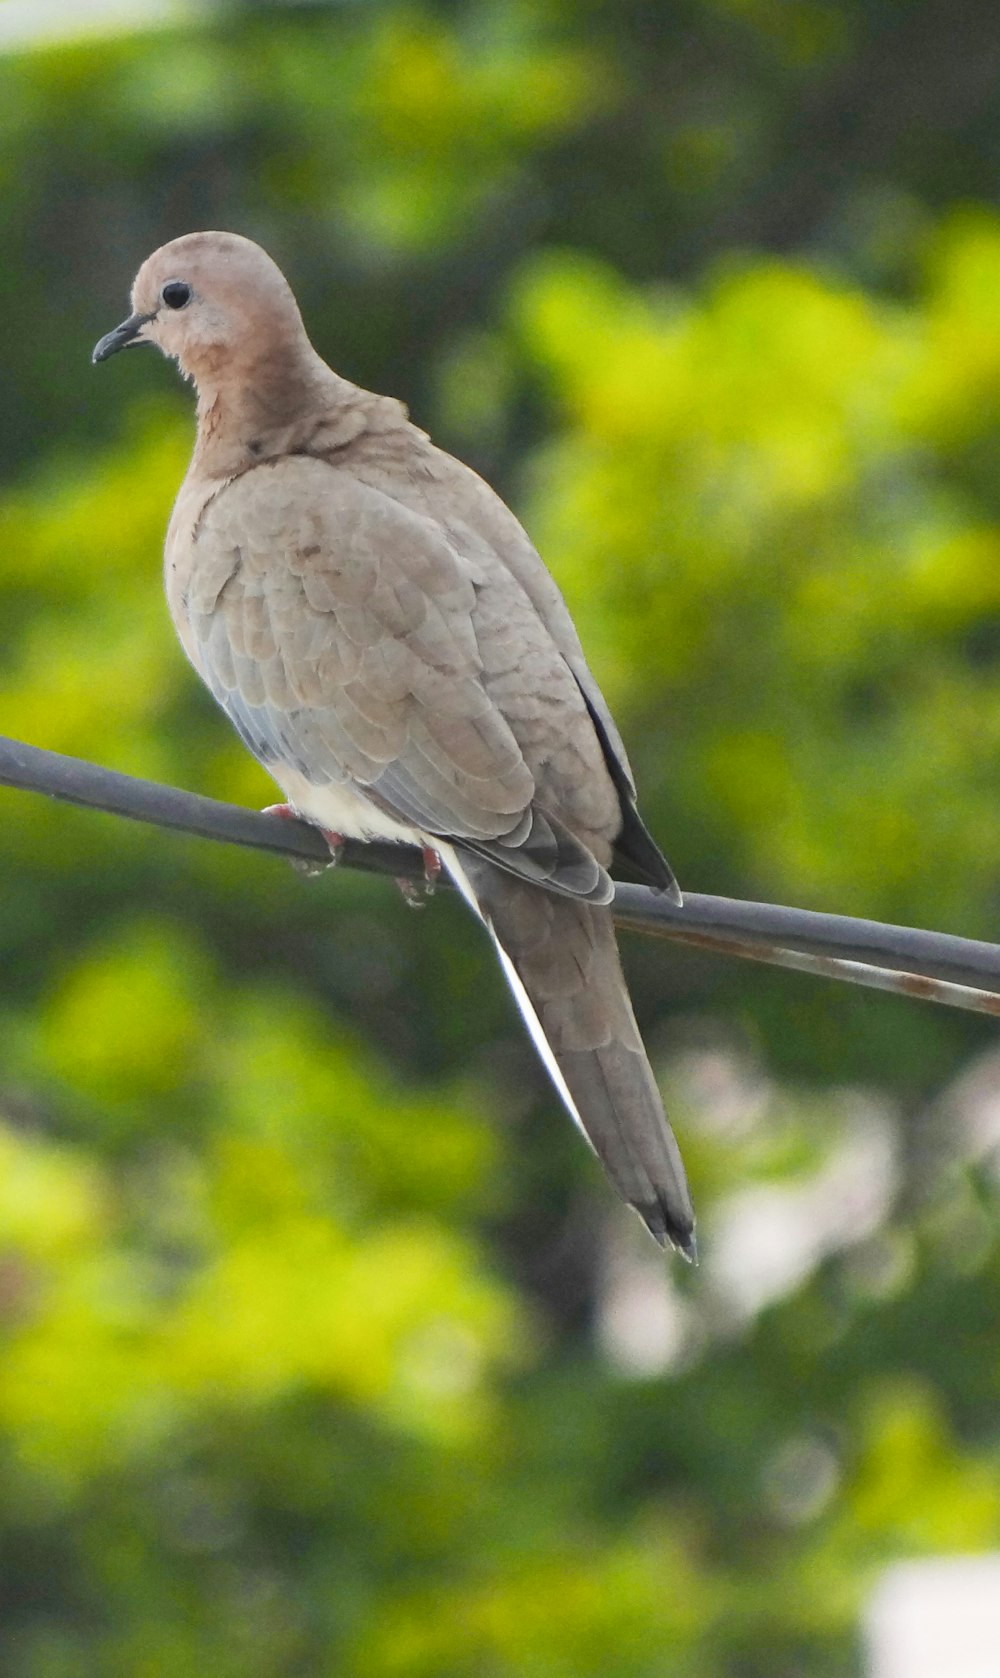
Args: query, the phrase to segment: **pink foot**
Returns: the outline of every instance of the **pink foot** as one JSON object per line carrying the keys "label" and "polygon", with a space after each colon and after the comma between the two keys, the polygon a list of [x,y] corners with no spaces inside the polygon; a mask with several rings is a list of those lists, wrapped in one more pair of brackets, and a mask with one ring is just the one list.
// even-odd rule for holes
{"label": "pink foot", "polygon": [[[338,863],[346,843],[345,837],[339,833],[317,826],[317,831],[322,835],[330,849],[330,860],[326,863],[310,861],[306,859],[292,859],[292,865],[297,871],[310,875],[321,873]],[[305,820],[289,803],[279,803],[265,807],[262,813],[288,820]]]}
{"label": "pink foot", "polygon": [[422,853],[425,885],[428,896],[432,894],[441,876],[443,867],[440,855],[432,846],[422,846]]}
{"label": "pink foot", "polygon": [[433,895],[442,871],[441,856],[431,847],[425,845],[422,849],[424,882],[418,882],[405,877],[397,877],[396,883],[407,905],[413,908],[422,908],[429,897]]}

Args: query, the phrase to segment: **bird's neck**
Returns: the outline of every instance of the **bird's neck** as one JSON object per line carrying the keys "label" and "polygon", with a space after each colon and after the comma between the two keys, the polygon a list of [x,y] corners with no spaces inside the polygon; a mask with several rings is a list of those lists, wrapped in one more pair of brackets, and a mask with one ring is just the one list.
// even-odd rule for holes
{"label": "bird's neck", "polygon": [[208,358],[194,371],[198,394],[195,460],[200,471],[214,477],[228,477],[258,462],[289,453],[310,451],[320,433],[330,449],[365,429],[365,409],[376,399],[333,372],[308,344],[294,355],[256,356],[236,370],[230,357],[216,368]]}

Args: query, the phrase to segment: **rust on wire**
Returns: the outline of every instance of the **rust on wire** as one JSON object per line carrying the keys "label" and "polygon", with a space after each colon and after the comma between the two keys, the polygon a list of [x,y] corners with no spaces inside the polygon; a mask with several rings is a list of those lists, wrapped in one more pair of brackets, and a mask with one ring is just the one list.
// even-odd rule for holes
{"label": "rust on wire", "polygon": [[1000,994],[978,988],[907,971],[880,967],[814,952],[791,950],[762,942],[752,944],[692,930],[655,927],[639,928],[635,920],[630,918],[623,924],[635,930],[643,930],[688,946],[815,975],[1000,1018]]}

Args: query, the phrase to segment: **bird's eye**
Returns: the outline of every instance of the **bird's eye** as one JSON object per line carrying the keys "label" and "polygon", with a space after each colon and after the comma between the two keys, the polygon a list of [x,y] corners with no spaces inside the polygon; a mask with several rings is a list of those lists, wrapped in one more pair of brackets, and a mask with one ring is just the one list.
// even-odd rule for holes
{"label": "bird's eye", "polygon": [[179,281],[173,281],[165,284],[161,292],[161,299],[166,306],[173,310],[179,310],[186,306],[191,297],[191,288],[187,283]]}

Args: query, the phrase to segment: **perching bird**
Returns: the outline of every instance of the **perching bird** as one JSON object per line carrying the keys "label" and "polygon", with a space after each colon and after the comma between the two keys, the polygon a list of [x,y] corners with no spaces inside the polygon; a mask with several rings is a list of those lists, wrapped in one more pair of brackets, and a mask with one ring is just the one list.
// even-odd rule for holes
{"label": "perching bird", "polygon": [[681,1158],[643,1048],[620,966],[612,922],[610,866],[616,861],[679,902],[673,873],[640,819],[627,757],[559,591],[515,516],[472,470],[434,446],[399,401],[365,391],[332,372],[309,343],[294,296],[277,266],[256,244],[234,234],[202,231],[168,243],[145,260],[133,284],[131,316],[97,343],[94,362],[144,342],[157,345],[197,385],[197,439],[169,525],[164,559],[168,602],[183,648],[251,750],[278,782],[295,812],[332,835],[404,841],[434,852],[488,930],[534,1042],[563,1100],[622,1197],[636,1209],[656,1239],[694,1256],[693,1213]]}

